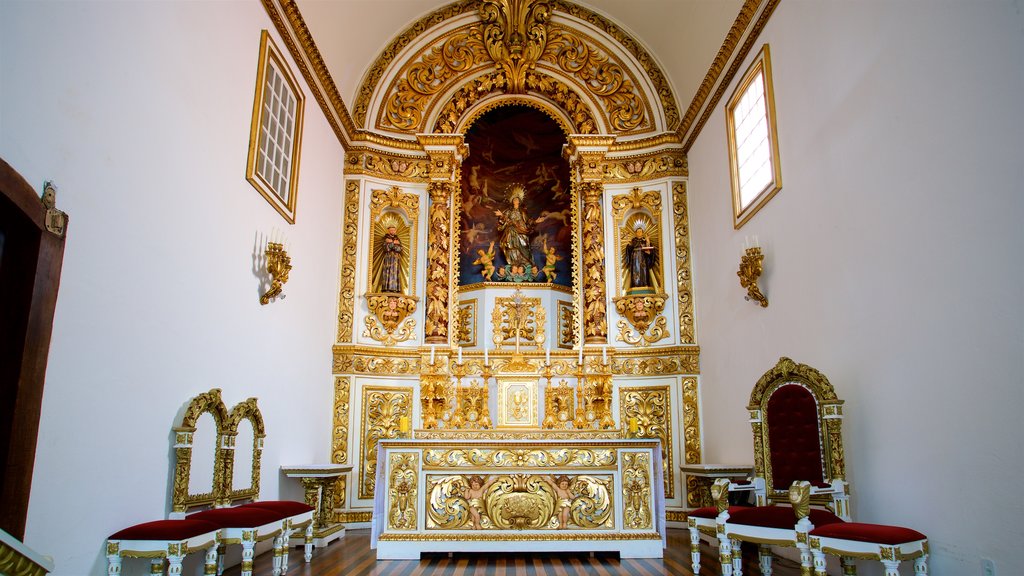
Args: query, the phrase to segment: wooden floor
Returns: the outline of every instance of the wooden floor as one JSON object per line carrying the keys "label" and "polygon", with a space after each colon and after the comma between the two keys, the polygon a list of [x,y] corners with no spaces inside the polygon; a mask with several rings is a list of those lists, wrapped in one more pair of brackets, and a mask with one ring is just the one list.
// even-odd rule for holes
{"label": "wooden floor", "polygon": [[[618,575],[641,576],[679,575],[692,576],[688,531],[680,529],[668,529],[668,545],[663,559],[618,559],[616,555],[596,555],[592,558],[588,553],[530,554],[475,554],[465,553],[424,555],[420,561],[377,561],[374,550],[369,549],[369,530],[348,530],[344,538],[314,552],[311,564],[303,563],[301,546],[290,550],[288,576],[576,576],[613,576]],[[699,576],[720,575],[716,549],[702,543],[702,565]],[[255,559],[253,576],[272,576],[272,555],[269,551]],[[774,576],[797,576],[800,567],[791,561],[776,559],[773,572]],[[744,553],[744,575],[761,576],[755,549]],[[224,570],[226,576],[239,575],[239,566]]]}

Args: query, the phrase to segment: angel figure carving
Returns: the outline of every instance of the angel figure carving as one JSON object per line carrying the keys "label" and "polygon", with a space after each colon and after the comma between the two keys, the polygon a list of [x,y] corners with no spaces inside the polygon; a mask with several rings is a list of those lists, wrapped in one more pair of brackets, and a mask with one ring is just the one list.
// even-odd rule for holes
{"label": "angel figure carving", "polygon": [[563,259],[563,257],[557,254],[555,247],[548,245],[546,236],[544,237],[543,250],[545,257],[545,264],[542,270],[544,273],[548,283],[553,283],[556,277],[555,269],[557,262]]}
{"label": "angel figure carving", "polygon": [[495,253],[494,246],[495,242],[491,241],[486,253],[483,249],[477,249],[478,258],[472,262],[475,265],[482,265],[482,271],[481,273],[485,281],[492,281],[493,275],[495,271],[494,261]]}

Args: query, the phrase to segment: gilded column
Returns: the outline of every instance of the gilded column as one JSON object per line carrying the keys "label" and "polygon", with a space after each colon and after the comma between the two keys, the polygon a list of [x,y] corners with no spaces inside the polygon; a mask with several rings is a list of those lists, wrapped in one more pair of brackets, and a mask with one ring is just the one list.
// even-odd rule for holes
{"label": "gilded column", "polygon": [[430,199],[427,256],[425,344],[448,344],[453,280],[457,276],[456,263],[457,246],[452,247],[458,236],[457,221],[454,217],[461,176],[461,162],[467,150],[461,135],[440,135],[422,134],[417,137],[429,157],[429,177],[428,192]]}
{"label": "gilded column", "polygon": [[565,149],[570,161],[573,184],[583,202],[581,246],[583,267],[582,274],[582,324],[585,343],[607,343],[607,308],[603,211],[601,200],[603,195],[604,157],[615,138],[611,136],[577,136],[569,136],[570,145]]}

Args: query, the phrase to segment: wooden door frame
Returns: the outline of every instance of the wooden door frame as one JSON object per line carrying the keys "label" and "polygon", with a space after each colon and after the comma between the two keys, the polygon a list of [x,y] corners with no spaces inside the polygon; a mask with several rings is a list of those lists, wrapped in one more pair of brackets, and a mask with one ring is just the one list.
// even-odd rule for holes
{"label": "wooden door frame", "polygon": [[0,259],[0,311],[4,335],[0,335],[0,363],[8,367],[0,371],[0,463],[4,467],[0,482],[0,528],[23,541],[37,443],[45,374],[63,258],[65,239],[48,231],[45,226],[46,210],[34,188],[4,160],[0,159],[0,216],[7,231]]}

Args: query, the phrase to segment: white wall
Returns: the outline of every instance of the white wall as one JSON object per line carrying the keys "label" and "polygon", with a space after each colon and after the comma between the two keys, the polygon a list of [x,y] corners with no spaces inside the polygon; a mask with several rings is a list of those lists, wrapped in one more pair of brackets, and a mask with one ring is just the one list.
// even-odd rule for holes
{"label": "white wall", "polygon": [[[167,514],[172,457],[169,440],[176,412],[195,394],[220,386],[228,408],[250,396],[258,397],[269,433],[263,458],[262,498],[301,497],[301,490],[277,471],[280,465],[328,460],[332,398],[331,351],[336,323],[343,152],[308,89],[295,226],[289,226],[244,179],[261,28],[274,28],[259,2],[2,2],[0,12],[0,155],[37,187],[50,178],[59,186],[58,205],[71,216],[46,383],[26,537],[27,545],[55,558],[58,575],[105,574],[104,543],[110,533],[134,523],[163,518]],[[286,229],[294,268],[280,301],[261,307],[252,263],[256,235],[274,229]],[[148,570],[144,564],[125,572]]]}
{"label": "white wall", "polygon": [[[845,441],[855,520],[908,525],[929,535],[933,575],[981,575],[980,557],[992,558],[1000,575],[1024,574],[1022,514],[1019,412],[1024,403],[1024,314],[1021,217],[1024,213],[1024,117],[1019,108],[1024,90],[1024,23],[1020,5],[1007,1],[949,2],[850,2],[787,0],[781,3],[757,44],[771,43],[784,189],[741,230],[733,231],[722,100],[689,155],[691,212],[707,457],[710,462],[752,461],[752,442],[744,408],[756,379],[784,355],[824,371],[846,403]],[[766,310],[744,300],[736,273],[745,235],[758,235],[767,257],[761,285],[771,304]]]}

